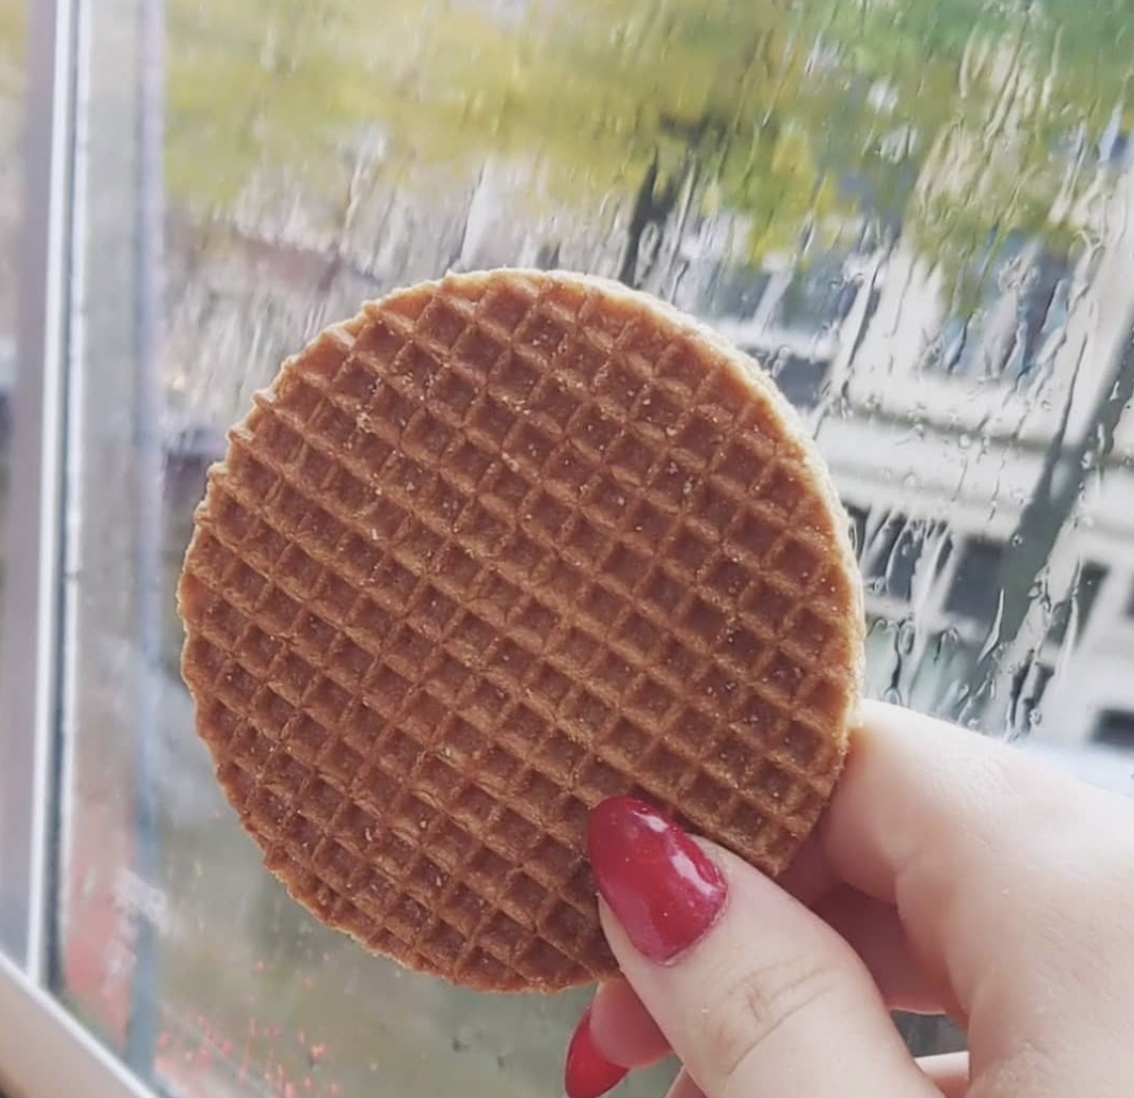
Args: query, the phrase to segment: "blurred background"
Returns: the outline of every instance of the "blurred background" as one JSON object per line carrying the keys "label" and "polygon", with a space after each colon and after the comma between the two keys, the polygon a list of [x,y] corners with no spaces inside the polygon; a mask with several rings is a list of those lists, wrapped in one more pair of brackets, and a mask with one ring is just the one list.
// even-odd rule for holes
{"label": "blurred background", "polygon": [[[217,789],[176,669],[182,636],[172,595],[206,471],[256,391],[312,333],[393,287],[443,273],[505,264],[595,272],[654,292],[703,318],[768,366],[819,442],[850,514],[868,593],[868,691],[1018,742],[1101,784],[1134,793],[1134,217],[1134,4],[1128,0],[177,0],[78,2],[78,123],[70,255],[68,538],[64,751],[58,814],[52,981],[65,1003],[155,1087],[190,1096],[493,1095],[557,1094],[563,1048],[583,999],[476,998],[378,961],[306,917],[271,879]],[[0,445],[6,454],[16,350],[25,113],[28,0],[0,0]],[[959,1036],[935,1019],[899,1020],[918,1052],[955,1047]],[[627,1094],[661,1094],[665,1070],[628,1083]],[[0,504],[7,500],[8,462],[0,463]]]}

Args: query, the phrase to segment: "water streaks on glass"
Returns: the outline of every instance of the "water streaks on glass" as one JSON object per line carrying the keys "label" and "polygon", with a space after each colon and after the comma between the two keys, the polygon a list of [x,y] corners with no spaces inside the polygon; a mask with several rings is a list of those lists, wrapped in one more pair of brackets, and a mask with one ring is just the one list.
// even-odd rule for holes
{"label": "water streaks on glass", "polygon": [[[148,1011],[156,1075],[188,1093],[330,1095],[375,1092],[519,1095],[556,1087],[562,1039],[577,1002],[481,1001],[396,970],[309,922],[266,875],[215,788],[176,669],[181,636],[171,595],[207,465],[223,452],[224,433],[286,356],[324,323],[354,313],[360,300],[444,271],[506,264],[594,271],[661,294],[702,317],[767,365],[818,440],[849,510],[866,582],[870,692],[962,719],[991,733],[1134,747],[1134,473],[1134,289],[1131,49],[1134,26],[1121,0],[992,4],[977,0],[270,0],[112,0],[93,13],[86,363],[82,491],[89,499],[83,539],[76,760],[70,798],[76,820],[61,938],[65,992],[119,1046]],[[143,126],[143,29],[159,10],[165,28],[159,117]],[[139,425],[159,427],[155,516],[137,486]],[[159,320],[149,342],[138,339],[138,311],[147,301]],[[164,215],[157,226],[138,211],[156,189]],[[138,805],[159,806],[141,835]]]}

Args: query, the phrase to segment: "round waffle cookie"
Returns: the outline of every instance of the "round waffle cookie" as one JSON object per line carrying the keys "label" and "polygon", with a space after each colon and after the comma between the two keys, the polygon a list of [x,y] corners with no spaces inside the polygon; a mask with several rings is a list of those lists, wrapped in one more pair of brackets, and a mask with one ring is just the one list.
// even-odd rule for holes
{"label": "round waffle cookie", "polygon": [[602,936],[583,839],[588,811],[607,796],[635,792],[772,875],[782,870],[818,818],[840,770],[862,675],[862,594],[844,515],[825,470],[791,408],[755,363],[671,308],[611,282],[560,273],[497,271],[449,277],[394,293],[323,333],[291,360],[230,435],[226,459],[211,470],[178,593],[187,636],[182,669],[226,794],[289,892],[320,919],[403,964],[482,989],[551,991],[609,976],[616,967]]}

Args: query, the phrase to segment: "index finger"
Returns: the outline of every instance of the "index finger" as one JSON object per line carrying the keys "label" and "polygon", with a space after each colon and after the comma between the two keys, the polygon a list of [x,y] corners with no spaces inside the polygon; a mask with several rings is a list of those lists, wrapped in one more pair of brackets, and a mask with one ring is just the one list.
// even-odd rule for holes
{"label": "index finger", "polygon": [[[897,903],[912,874],[923,872],[948,892],[989,883],[969,877],[974,870],[993,868],[999,882],[1018,868],[1030,875],[1033,864],[1019,865],[1019,858],[1042,857],[1035,838],[1077,840],[1090,830],[1093,848],[1108,826],[1123,825],[1115,838],[1124,839],[1134,817],[1134,804],[1076,782],[1010,746],[937,719],[885,703],[863,701],[859,725],[852,735],[847,763],[816,836],[821,868],[810,867],[808,877],[843,881],[878,899]],[[1054,855],[1061,844],[1044,841]]]}

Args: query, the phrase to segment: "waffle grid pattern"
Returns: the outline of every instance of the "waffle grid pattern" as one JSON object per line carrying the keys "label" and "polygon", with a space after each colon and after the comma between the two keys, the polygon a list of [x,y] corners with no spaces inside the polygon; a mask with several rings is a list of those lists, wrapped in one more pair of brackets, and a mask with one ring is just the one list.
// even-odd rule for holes
{"label": "waffle grid pattern", "polygon": [[847,616],[854,604],[844,558],[832,549],[834,519],[799,446],[728,362],[651,312],[622,308],[582,284],[517,276],[490,282],[457,279],[375,304],[350,328],[332,329],[289,366],[232,437],[227,462],[211,478],[181,591],[189,635],[184,666],[222,782],[273,868],[318,916],[406,963],[483,987],[564,987],[610,971],[580,843],[587,810],[604,797],[632,789],[675,807],[687,822],[776,873],[815,821],[841,762],[837,737],[856,687]]}

